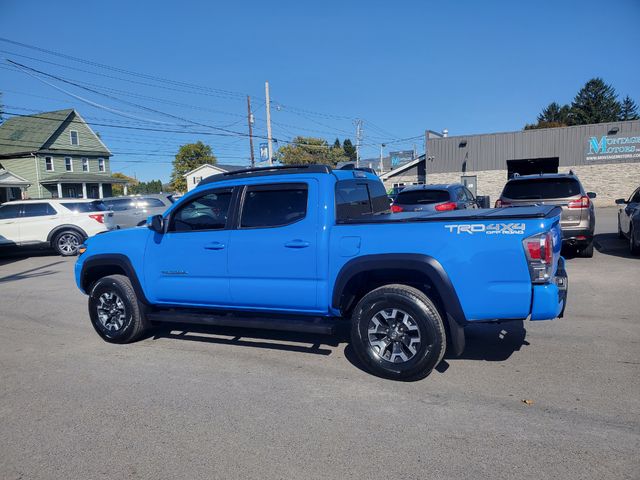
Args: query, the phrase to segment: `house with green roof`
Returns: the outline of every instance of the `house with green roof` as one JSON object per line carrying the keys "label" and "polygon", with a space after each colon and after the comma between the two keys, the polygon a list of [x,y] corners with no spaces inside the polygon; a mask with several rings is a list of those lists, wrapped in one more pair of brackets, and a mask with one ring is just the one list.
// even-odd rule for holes
{"label": "house with green roof", "polygon": [[111,177],[110,160],[111,152],[75,109],[67,109],[10,118],[0,125],[0,202],[22,198],[102,198],[112,195],[112,185],[116,183],[126,184],[126,180]]}

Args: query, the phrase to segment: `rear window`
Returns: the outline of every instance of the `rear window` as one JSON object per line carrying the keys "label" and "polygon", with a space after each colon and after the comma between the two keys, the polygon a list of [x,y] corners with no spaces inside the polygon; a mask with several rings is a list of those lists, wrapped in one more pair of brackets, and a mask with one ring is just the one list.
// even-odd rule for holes
{"label": "rear window", "polygon": [[545,178],[541,179],[532,179],[512,181],[508,182],[505,187],[503,192],[503,196],[514,200],[521,199],[544,199],[565,198],[580,195],[581,191],[580,184],[575,179],[569,178]]}
{"label": "rear window", "polygon": [[336,183],[336,212],[337,220],[341,221],[358,218],[362,216],[387,212],[390,208],[389,201],[384,185],[380,182],[363,180],[343,180]]}
{"label": "rear window", "polygon": [[67,202],[61,203],[64,207],[74,212],[79,213],[94,212],[101,211],[105,211],[106,207],[102,201],[95,201],[93,202]]}
{"label": "rear window", "polygon": [[126,198],[124,199],[113,199],[105,201],[105,204],[108,210],[118,211],[122,211],[132,209],[136,207],[132,199]]}
{"label": "rear window", "polygon": [[404,205],[421,204],[429,204],[445,202],[449,201],[449,192],[445,190],[434,190],[431,189],[427,190],[413,190],[403,191],[399,193],[396,199],[396,204]]}

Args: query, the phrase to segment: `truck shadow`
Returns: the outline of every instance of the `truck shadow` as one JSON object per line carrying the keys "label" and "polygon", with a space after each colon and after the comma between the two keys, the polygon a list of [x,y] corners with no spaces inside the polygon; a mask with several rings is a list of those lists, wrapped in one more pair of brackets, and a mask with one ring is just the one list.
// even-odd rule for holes
{"label": "truck shadow", "polygon": [[640,257],[632,255],[630,252],[627,239],[619,239],[617,233],[603,233],[594,235],[594,246],[597,251],[602,254],[620,257],[623,258],[634,259],[638,260]]}
{"label": "truck shadow", "polygon": [[337,347],[343,340],[341,334],[335,335],[326,335],[267,330],[200,325],[163,323],[154,327],[151,337],[155,340],[162,338],[198,342],[285,351],[328,356],[334,351],[329,347]]}

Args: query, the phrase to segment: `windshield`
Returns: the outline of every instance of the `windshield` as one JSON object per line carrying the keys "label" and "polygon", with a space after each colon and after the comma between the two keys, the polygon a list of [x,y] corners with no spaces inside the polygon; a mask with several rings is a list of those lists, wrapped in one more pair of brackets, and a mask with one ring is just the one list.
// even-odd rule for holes
{"label": "windshield", "polygon": [[532,179],[511,181],[507,183],[504,189],[503,196],[512,199],[543,199],[566,198],[580,195],[581,191],[579,183],[575,179],[569,178],[543,178],[539,179]]}
{"label": "windshield", "polygon": [[397,204],[403,205],[420,204],[429,204],[445,202],[449,201],[449,192],[445,190],[413,190],[403,191],[399,193],[395,202]]}

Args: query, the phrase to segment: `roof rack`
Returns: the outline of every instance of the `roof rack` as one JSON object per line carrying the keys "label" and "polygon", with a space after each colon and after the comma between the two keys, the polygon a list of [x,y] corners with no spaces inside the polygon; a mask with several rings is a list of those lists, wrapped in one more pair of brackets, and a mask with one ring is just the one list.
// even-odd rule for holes
{"label": "roof rack", "polygon": [[232,178],[247,178],[265,176],[301,173],[315,173],[332,174],[332,169],[328,165],[311,164],[309,165],[297,165],[275,166],[251,168],[221,173],[205,178],[198,185],[203,185],[223,181]]}

